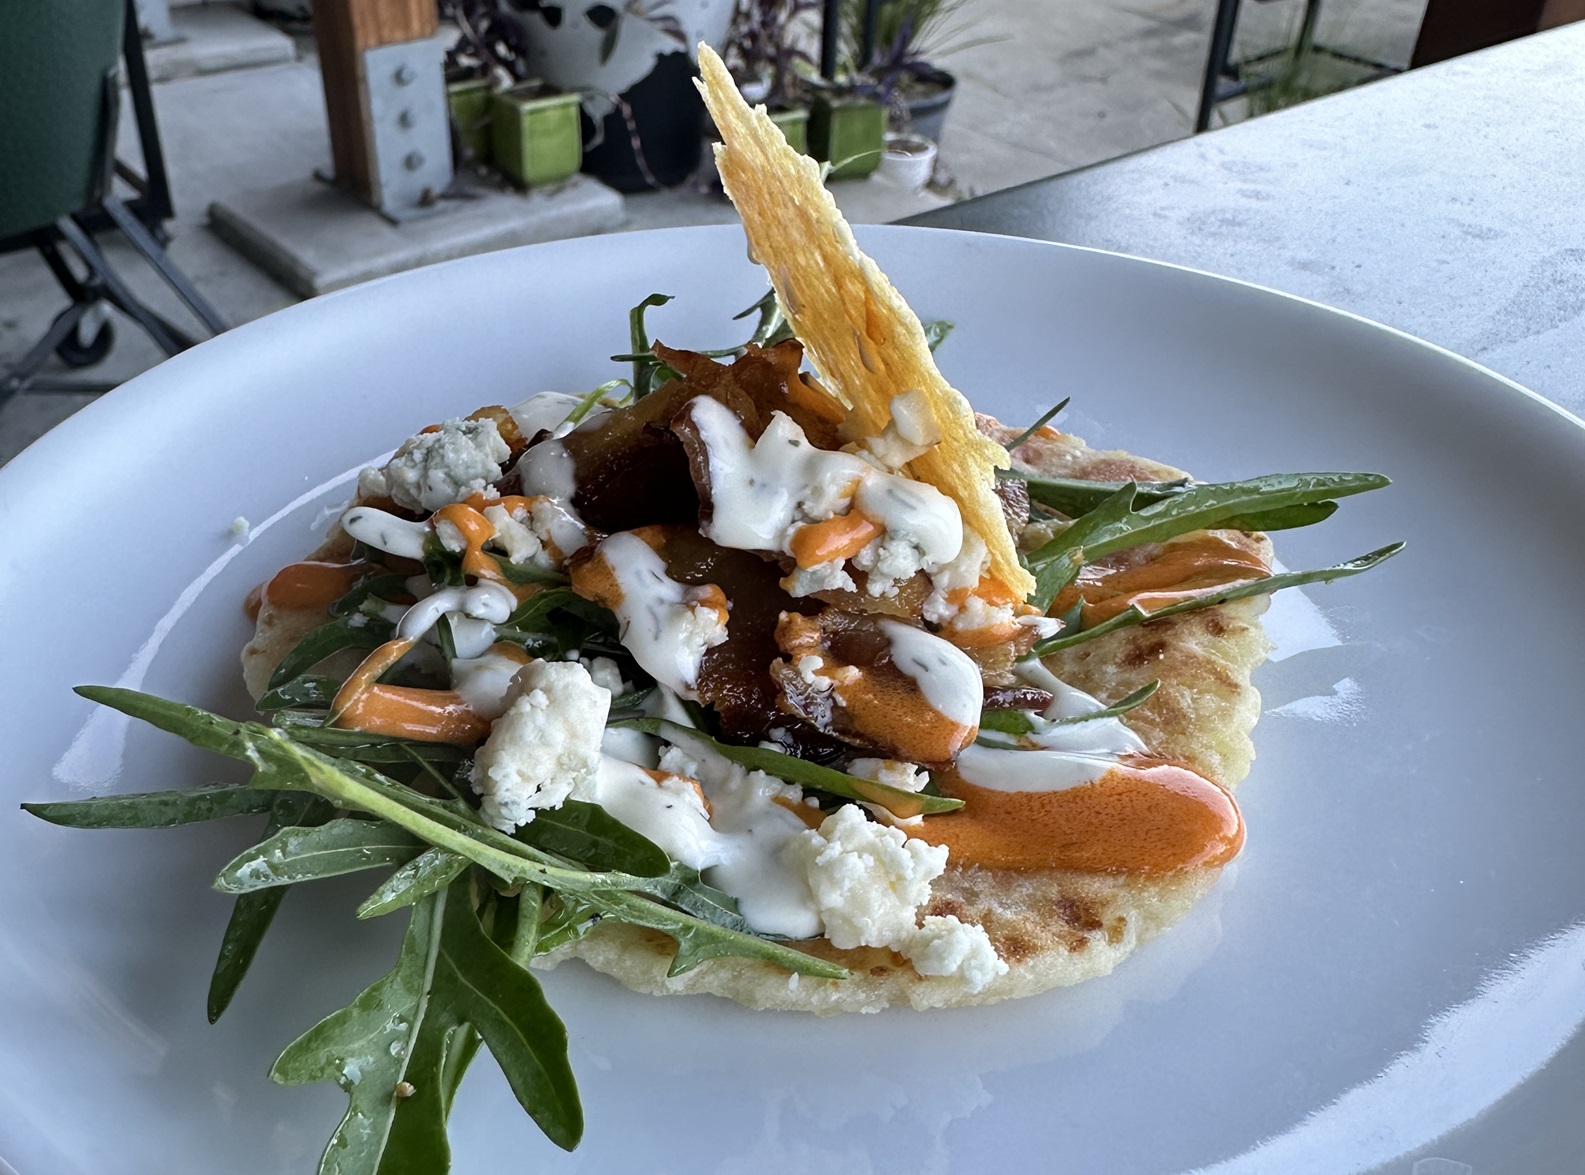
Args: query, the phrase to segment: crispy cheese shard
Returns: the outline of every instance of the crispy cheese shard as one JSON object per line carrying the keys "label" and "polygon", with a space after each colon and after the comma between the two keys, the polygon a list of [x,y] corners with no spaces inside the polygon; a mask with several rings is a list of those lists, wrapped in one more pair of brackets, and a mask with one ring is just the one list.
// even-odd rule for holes
{"label": "crispy cheese shard", "polygon": [[910,475],[936,487],[956,502],[965,524],[984,540],[990,555],[989,574],[1022,600],[1034,590],[1034,579],[1020,563],[994,486],[995,468],[1009,466],[1007,451],[978,431],[970,404],[938,372],[919,319],[873,261],[859,250],[851,230],[821,181],[819,164],[793,150],[763,108],[749,109],[719,57],[706,46],[700,45],[701,92],[724,142],[714,149],[723,185],[742,219],[753,257],[766,267],[774,289],[821,382],[846,408],[852,433],[878,437],[891,420],[891,400],[899,393],[918,390],[926,397],[942,441],[904,467]]}

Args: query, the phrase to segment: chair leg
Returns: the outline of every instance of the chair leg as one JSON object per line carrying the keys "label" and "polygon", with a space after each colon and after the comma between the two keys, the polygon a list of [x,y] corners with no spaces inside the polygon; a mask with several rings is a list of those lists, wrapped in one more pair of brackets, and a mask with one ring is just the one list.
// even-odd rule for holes
{"label": "chair leg", "polygon": [[78,324],[93,302],[74,302],[54,320],[46,333],[0,381],[0,406],[19,392],[23,391],[55,350],[77,328]]}
{"label": "chair leg", "polygon": [[107,194],[102,199],[101,204],[114,222],[151,265],[214,334],[224,333],[227,328],[225,323],[181,270],[177,268],[155,238],[118,197]]}
{"label": "chair leg", "polygon": [[1227,68],[1240,5],[1239,0],[1218,0],[1202,86],[1201,96],[1195,122],[1195,134],[1208,130],[1217,102],[1217,93],[1221,78]]}
{"label": "chair leg", "polygon": [[140,325],[168,355],[174,355],[193,345],[193,340],[140,301],[115,272],[94,241],[69,217],[62,217],[56,225],[62,235],[89,267],[102,287],[105,297]]}

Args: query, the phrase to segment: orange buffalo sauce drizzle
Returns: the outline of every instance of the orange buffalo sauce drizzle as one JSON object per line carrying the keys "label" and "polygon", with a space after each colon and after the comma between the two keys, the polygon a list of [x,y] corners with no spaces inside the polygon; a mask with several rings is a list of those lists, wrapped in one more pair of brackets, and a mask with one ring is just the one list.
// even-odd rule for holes
{"label": "orange buffalo sauce drizzle", "polygon": [[435,512],[433,518],[435,523],[448,522],[460,532],[466,545],[462,555],[462,569],[465,574],[502,583],[515,591],[519,585],[512,585],[502,573],[496,560],[483,550],[484,545],[495,537],[496,529],[482,511],[491,506],[501,506],[510,514],[520,508],[527,510],[529,501],[526,497],[514,495],[488,500],[476,494],[461,502],[445,506]]}
{"label": "orange buffalo sauce drizzle", "polygon": [[1147,613],[1234,584],[1270,577],[1270,568],[1259,555],[1240,546],[1226,535],[1204,531],[1165,543],[1157,556],[1140,564],[1119,568],[1091,565],[1081,570],[1076,580],[1058,595],[1049,612],[1058,616],[1082,599],[1082,619],[1086,627],[1110,619],[1136,604]]}
{"label": "orange buffalo sauce drizzle", "polygon": [[947,593],[947,601],[961,609],[971,597],[978,597],[994,608],[1012,606],[1013,616],[1005,620],[975,628],[960,626],[955,617],[939,634],[958,647],[965,649],[983,648],[1011,642],[1020,636],[1021,629],[1017,622],[1017,616],[1040,614],[1038,609],[1021,601],[1007,586],[989,576],[985,576],[973,587],[956,588]]}
{"label": "orange buffalo sauce drizzle", "polygon": [[380,684],[378,680],[418,643],[412,639],[396,639],[379,646],[359,666],[338,691],[332,703],[329,725],[421,741],[472,745],[488,735],[491,723],[474,712],[457,692]]}
{"label": "orange buffalo sauce drizzle", "polygon": [[328,606],[347,592],[353,583],[370,565],[364,562],[342,563],[307,561],[287,565],[269,580],[253,589],[246,598],[244,608],[250,619],[256,621],[264,603],[287,609],[307,609]]}
{"label": "orange buffalo sauce drizzle", "polygon": [[964,800],[964,809],[928,818],[909,834],[934,844],[947,846],[953,862],[1010,870],[1063,869],[1102,873],[1159,874],[1224,864],[1238,854],[1244,840],[1244,826],[1237,804],[1225,790],[1187,768],[1158,760],[1124,759],[1096,781],[1057,791],[1004,791],[976,786],[946,772],[935,776],[943,794]]}
{"label": "orange buffalo sauce drizzle", "polygon": [[789,545],[798,567],[807,568],[834,561],[852,559],[871,541],[883,533],[884,529],[856,510],[819,522],[806,524],[798,528],[791,537]]}

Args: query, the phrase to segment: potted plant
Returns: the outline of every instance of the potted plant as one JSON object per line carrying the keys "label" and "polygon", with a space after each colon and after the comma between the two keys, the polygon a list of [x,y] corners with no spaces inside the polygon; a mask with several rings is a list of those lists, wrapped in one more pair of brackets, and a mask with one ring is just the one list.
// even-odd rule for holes
{"label": "potted plant", "polygon": [[495,166],[516,182],[529,188],[559,183],[578,173],[583,160],[579,94],[564,94],[540,83],[530,82],[495,93],[491,113],[492,146]]}
{"label": "potted plant", "polygon": [[720,46],[732,16],[735,0],[691,0],[686,9],[671,10],[676,0],[628,0],[620,6],[600,0],[450,0],[489,10],[495,27],[514,26],[513,39],[520,43],[526,74],[582,96],[585,132],[583,168],[617,189],[630,192],[679,184],[693,172],[699,160],[704,106],[692,83],[697,71],[691,48],[700,41]]}
{"label": "potted plant", "polygon": [[493,158],[491,120],[492,102],[495,87],[488,76],[452,76],[448,70],[447,83],[447,99],[456,150],[456,162],[459,166],[468,163],[488,165]]}
{"label": "potted plant", "polygon": [[527,80],[525,48],[517,25],[499,20],[499,13],[492,0],[439,0],[440,17],[456,25],[458,36],[446,52],[444,66],[457,165],[489,165],[493,159],[492,117],[495,93]]}
{"label": "potted plant", "polygon": [[842,46],[855,74],[867,80],[873,94],[886,108],[894,130],[908,131],[939,142],[956,83],[955,77],[932,62],[942,54],[982,42],[959,42],[955,21],[964,0],[882,0],[877,4],[873,41],[866,55],[864,31],[866,0],[843,0]]}
{"label": "potted plant", "polygon": [[526,47],[517,23],[503,20],[493,0],[441,0],[441,14],[456,24],[459,36],[447,51],[445,64],[449,106],[460,163],[492,164],[510,181],[527,188],[560,183],[578,172],[582,159],[579,94],[562,92],[529,75]]}
{"label": "potted plant", "polygon": [[815,158],[832,164],[829,179],[854,179],[869,176],[880,165],[887,119],[886,110],[863,83],[848,81],[824,85],[816,92],[811,107],[808,132],[810,152]]}
{"label": "potted plant", "polygon": [[813,72],[814,61],[803,45],[812,35],[808,18],[820,9],[820,0],[738,0],[723,56],[745,99],[753,104],[763,104],[794,149],[807,153],[807,130],[809,107],[807,75]]}

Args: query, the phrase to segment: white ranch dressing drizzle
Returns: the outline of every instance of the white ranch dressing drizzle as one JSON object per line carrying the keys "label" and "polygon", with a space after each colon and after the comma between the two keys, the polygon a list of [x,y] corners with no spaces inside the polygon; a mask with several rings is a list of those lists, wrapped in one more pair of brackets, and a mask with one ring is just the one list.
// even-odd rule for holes
{"label": "white ranch dressing drizzle", "polygon": [[[1119,718],[1114,716],[1063,726],[1026,736],[1043,748],[1107,754],[1144,753],[1148,749],[1143,740]],[[1043,718],[1053,721],[1094,713],[1105,708],[1102,702],[1060,679],[1036,658],[1017,664],[1015,671],[1024,683],[1052,694],[1055,700],[1042,714]]]}
{"label": "white ranch dressing drizzle", "polygon": [[451,687],[477,715],[492,722],[506,711],[512,699],[511,684],[516,673],[523,668],[522,660],[492,648],[474,657],[456,657],[449,663]]}
{"label": "white ranch dressing drizzle", "polygon": [[944,718],[961,726],[978,727],[984,695],[983,681],[978,666],[966,653],[951,643],[920,628],[894,620],[882,620],[880,624],[890,644],[891,657],[897,668],[915,682],[928,705]]}
{"label": "white ranch dressing drizzle", "polygon": [[606,562],[621,592],[621,600],[612,608],[620,623],[619,641],[647,673],[678,695],[693,699],[705,650],[726,641],[727,631],[714,610],[689,597],[696,590],[669,577],[661,556],[634,534],[623,531],[604,540],[597,555]]}
{"label": "white ranch dressing drizzle", "polygon": [[756,444],[736,417],[723,403],[702,395],[690,403],[689,414],[707,450],[711,490],[711,519],[702,532],[719,545],[736,549],[790,552],[791,532],[802,523],[822,520],[845,511],[850,505],[852,492],[872,467],[854,455],[815,448],[791,418],[777,411]]}
{"label": "white ranch dressing drizzle", "polygon": [[719,546],[790,554],[793,534],[803,524],[827,519],[855,505],[893,540],[905,540],[919,549],[922,568],[929,572],[946,565],[958,555],[963,543],[963,524],[956,503],[931,485],[878,469],[854,454],[816,449],[793,419],[777,411],[757,443],[753,442],[737,417],[722,403],[703,395],[690,402],[689,414],[705,445],[710,473],[711,519],[702,532]]}
{"label": "white ranch dressing drizzle", "polygon": [[865,516],[883,526],[888,536],[908,540],[919,549],[922,568],[928,572],[938,571],[956,558],[962,548],[964,527],[957,504],[929,483],[872,470],[861,483],[855,495],[855,504]]}
{"label": "white ranch dressing drizzle", "polygon": [[[565,421],[572,411],[578,407],[582,398],[573,394],[551,391],[544,391],[529,397],[507,410],[524,438],[530,441],[541,431],[556,431]],[[597,405],[594,411],[601,410]]]}
{"label": "white ranch dressing drizzle", "polygon": [[1064,790],[1097,781],[1117,764],[1117,756],[1109,754],[1085,754],[1069,751],[1005,748],[976,743],[964,748],[954,765],[957,772],[968,783],[991,790],[1010,792],[1048,792]]}
{"label": "white ranch dressing drizzle", "polygon": [[518,461],[516,468],[520,476],[524,495],[529,497],[544,496],[570,502],[576,490],[576,474],[575,463],[570,453],[559,439],[547,439],[529,447]]}
{"label": "white ranch dressing drizzle", "polygon": [[717,754],[705,744],[680,736],[678,745],[662,757],[662,770],[683,770],[699,781],[711,808],[711,824],[721,858],[707,871],[704,880],[736,898],[743,917],[758,931],[799,939],[821,935],[823,924],[803,867],[786,849],[806,831],[807,826],[799,816],[775,800],[778,796],[793,802],[802,802],[802,789],[759,771],[748,771]]}
{"label": "white ranch dressing drizzle", "polygon": [[423,559],[425,543],[432,530],[428,522],[402,519],[375,507],[355,506],[346,511],[340,518],[341,528],[354,540],[392,555],[418,560]]}
{"label": "white ranch dressing drizzle", "polygon": [[655,843],[675,862],[700,870],[721,862],[727,847],[712,825],[697,791],[688,783],[674,777],[658,781],[640,766],[609,754],[602,754],[597,771],[573,787],[571,798],[600,804],[608,814]]}
{"label": "white ranch dressing drizzle", "polygon": [[[977,786],[1000,791],[1059,791],[1094,782],[1116,765],[1122,755],[1147,751],[1145,742],[1118,718],[1110,717],[1048,728],[1022,736],[1024,747],[1010,745],[1005,747],[977,743],[966,748],[957,759],[956,770],[964,780]],[[1071,718],[1104,709],[1103,703],[1061,680],[1036,660],[1019,663],[1016,672],[1024,683],[1053,694],[1054,700],[1041,716],[1049,721]]]}
{"label": "white ranch dressing drizzle", "polygon": [[450,587],[441,589],[410,607],[397,625],[396,636],[401,639],[417,639],[426,634],[439,620],[442,615],[458,612],[491,625],[503,623],[509,618],[516,605],[515,595],[503,585],[490,581],[482,581],[471,587]]}

